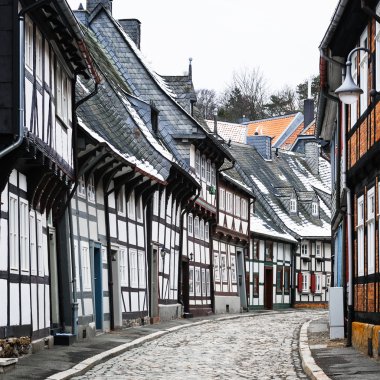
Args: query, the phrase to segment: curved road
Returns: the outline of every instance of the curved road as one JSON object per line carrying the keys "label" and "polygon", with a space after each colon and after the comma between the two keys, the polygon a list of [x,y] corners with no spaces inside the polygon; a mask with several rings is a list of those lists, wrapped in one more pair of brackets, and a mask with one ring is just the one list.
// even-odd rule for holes
{"label": "curved road", "polygon": [[251,315],[245,314],[243,318],[232,319],[223,321],[213,321],[209,323],[179,330],[142,345],[96,366],[84,375],[74,379],[131,379],[135,380],[160,379],[187,379],[191,380],[220,379],[307,379],[301,368],[298,352],[298,340],[299,328],[305,321],[326,314],[320,311],[298,311],[292,310]]}

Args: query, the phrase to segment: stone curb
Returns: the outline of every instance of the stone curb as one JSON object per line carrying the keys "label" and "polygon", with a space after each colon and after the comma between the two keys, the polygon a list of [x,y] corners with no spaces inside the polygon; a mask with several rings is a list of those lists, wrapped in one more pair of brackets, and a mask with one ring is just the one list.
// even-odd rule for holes
{"label": "stone curb", "polygon": [[331,380],[324,372],[315,362],[310,350],[308,342],[308,334],[307,336],[308,327],[312,321],[312,320],[304,323],[300,329],[299,342],[299,352],[301,359],[303,369],[309,378],[313,380]]}

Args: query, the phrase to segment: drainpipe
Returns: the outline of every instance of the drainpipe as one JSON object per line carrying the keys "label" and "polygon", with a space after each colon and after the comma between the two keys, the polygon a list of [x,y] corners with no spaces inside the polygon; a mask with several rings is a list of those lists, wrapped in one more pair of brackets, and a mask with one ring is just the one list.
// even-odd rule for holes
{"label": "drainpipe", "polygon": [[0,159],[6,155],[17,148],[22,144],[24,135],[24,120],[25,106],[24,102],[25,86],[25,22],[25,14],[29,11],[40,6],[49,0],[41,0],[21,10],[18,15],[19,29],[19,50],[18,81],[19,87],[18,110],[18,132],[16,141],[1,151],[0,152]]}
{"label": "drainpipe", "polygon": [[352,198],[350,189],[347,185],[347,152],[346,129],[346,106],[342,105],[343,108],[342,111],[341,123],[342,139],[343,144],[342,149],[343,160],[342,167],[342,175],[343,189],[346,193],[346,197],[347,209],[346,213],[347,225],[347,246],[348,258],[347,256],[348,264],[348,284],[347,288],[348,296],[347,302],[348,306],[347,339],[347,346],[352,346],[352,333],[353,311],[353,265],[352,242],[352,209],[351,202]]}

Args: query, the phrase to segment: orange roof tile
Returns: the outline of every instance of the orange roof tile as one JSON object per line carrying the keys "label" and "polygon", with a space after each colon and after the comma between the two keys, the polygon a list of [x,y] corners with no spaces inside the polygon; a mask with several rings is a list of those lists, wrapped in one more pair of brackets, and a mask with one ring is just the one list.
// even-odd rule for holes
{"label": "orange roof tile", "polygon": [[297,128],[285,141],[281,147],[282,148],[287,150],[291,148],[291,147],[294,143],[299,135],[302,134],[302,131],[304,127],[304,123],[301,123]]}
{"label": "orange roof tile", "polygon": [[248,123],[248,127],[247,136],[254,136],[256,132],[260,135],[264,135],[268,136],[273,137],[272,144],[275,144],[278,139],[291,123],[293,121],[297,114],[287,115],[268,119],[253,121]]}

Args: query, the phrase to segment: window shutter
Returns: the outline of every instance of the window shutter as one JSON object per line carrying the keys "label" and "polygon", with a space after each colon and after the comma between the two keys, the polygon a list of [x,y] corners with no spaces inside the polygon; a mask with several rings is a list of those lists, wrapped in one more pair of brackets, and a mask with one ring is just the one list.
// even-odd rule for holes
{"label": "window shutter", "polygon": [[314,293],[315,293],[316,289],[316,276],[313,272],[313,274],[311,274],[311,292]]}
{"label": "window shutter", "polygon": [[302,287],[303,277],[301,272],[299,272],[298,275],[298,292],[301,293],[302,291]]}

